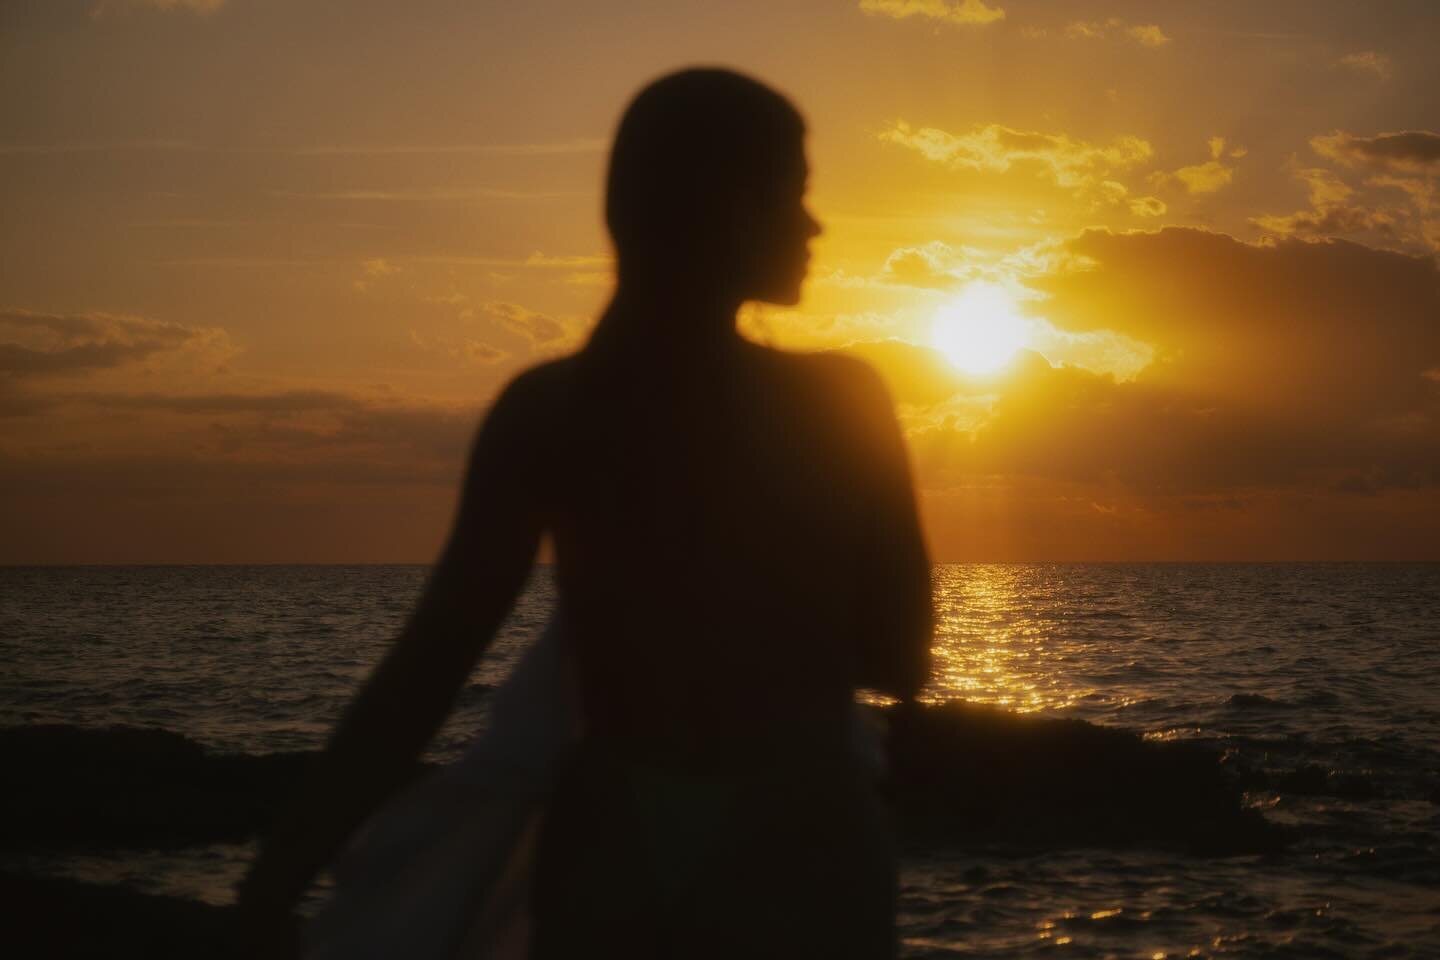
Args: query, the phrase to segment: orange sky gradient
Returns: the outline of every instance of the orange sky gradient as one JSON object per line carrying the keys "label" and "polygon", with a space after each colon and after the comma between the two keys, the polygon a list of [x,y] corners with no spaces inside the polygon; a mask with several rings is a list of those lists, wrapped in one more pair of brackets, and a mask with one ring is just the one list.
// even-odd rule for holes
{"label": "orange sky gradient", "polygon": [[[784,0],[459,3],[448,0],[10,0],[0,13],[0,563],[161,562],[430,562],[449,526],[466,445],[485,406],[516,371],[580,345],[612,284],[600,197],[607,141],[628,98],[649,79],[684,64],[724,64],[752,73],[790,95],[808,117],[812,208],[824,225],[800,306],[746,308],[746,334],[785,349],[847,350],[869,358],[889,380],[910,444],[927,532],[936,561],[1440,559],[1440,5],[1427,2],[1101,2],[1097,0]],[[1002,298],[1024,343],[998,370],[967,371],[947,354],[942,319],[974,302],[979,290]]]}

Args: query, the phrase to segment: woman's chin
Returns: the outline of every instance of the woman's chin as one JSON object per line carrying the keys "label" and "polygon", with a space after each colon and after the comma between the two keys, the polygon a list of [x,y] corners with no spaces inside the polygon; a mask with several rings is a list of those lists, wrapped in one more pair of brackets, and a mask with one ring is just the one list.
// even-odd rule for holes
{"label": "woman's chin", "polygon": [[762,292],[758,292],[753,298],[758,301],[779,306],[795,306],[802,300],[802,292],[803,278],[779,284]]}

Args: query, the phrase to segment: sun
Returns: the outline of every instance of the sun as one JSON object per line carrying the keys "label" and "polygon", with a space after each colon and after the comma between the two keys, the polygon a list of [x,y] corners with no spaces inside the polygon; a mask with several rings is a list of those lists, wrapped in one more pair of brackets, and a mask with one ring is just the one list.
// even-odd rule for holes
{"label": "sun", "polygon": [[993,374],[1005,367],[1020,349],[1028,344],[1030,332],[1030,323],[1018,313],[1016,299],[1005,287],[990,282],[975,282],[967,286],[963,292],[936,312],[932,327],[931,339],[934,347],[944,353],[958,369],[974,375]]}

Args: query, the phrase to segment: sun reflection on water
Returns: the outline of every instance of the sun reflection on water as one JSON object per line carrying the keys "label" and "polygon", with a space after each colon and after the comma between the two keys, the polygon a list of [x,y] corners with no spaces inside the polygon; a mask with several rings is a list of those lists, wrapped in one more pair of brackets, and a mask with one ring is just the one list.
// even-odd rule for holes
{"label": "sun reflection on water", "polygon": [[1005,565],[947,565],[935,569],[936,633],[932,649],[933,671],[925,699],[936,702],[958,699],[1003,707],[1018,712],[1053,711],[1073,706],[1088,690],[1079,686],[1065,673],[1067,655],[1056,648],[1053,625],[1032,614],[1035,589],[1034,567]]}

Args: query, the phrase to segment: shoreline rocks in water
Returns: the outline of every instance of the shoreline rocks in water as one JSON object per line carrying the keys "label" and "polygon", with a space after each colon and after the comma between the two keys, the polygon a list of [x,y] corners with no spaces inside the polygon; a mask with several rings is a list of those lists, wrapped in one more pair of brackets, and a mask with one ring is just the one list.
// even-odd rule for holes
{"label": "shoreline rocks in water", "polygon": [[[964,703],[886,711],[891,773],[888,789],[904,846],[917,850],[949,846],[1007,849],[1022,852],[1064,847],[1150,847],[1201,855],[1265,854],[1283,846],[1282,830],[1242,803],[1241,784],[1222,768],[1218,752],[1196,744],[1147,742],[1131,733],[1077,721],[1039,718]],[[0,853],[174,849],[216,842],[242,842],[262,831],[289,796],[314,753],[298,752],[253,756],[212,752],[179,733],[126,727],[95,729],[42,725],[0,729],[0,755],[11,786],[0,795]],[[18,923],[8,939],[23,948],[15,955],[136,957],[223,956],[228,909],[76,881],[0,874],[0,888]]]}
{"label": "shoreline rocks in water", "polygon": [[288,796],[313,754],[298,752],[254,756],[211,752],[190,738],[167,730],[116,726],[97,730],[61,725],[0,728],[0,761],[8,772],[9,787],[0,798],[0,851],[138,849],[169,850],[211,842],[244,842],[273,817]]}
{"label": "shoreline rocks in water", "polygon": [[1201,856],[1222,856],[1276,852],[1285,845],[1283,830],[1243,804],[1242,785],[1222,767],[1217,750],[1198,743],[1147,741],[1133,733],[1074,720],[1018,714],[992,707],[956,702],[908,710],[892,710],[888,714],[891,787],[901,838],[921,848],[947,844],[997,846],[1029,850],[1075,847],[1154,848]]}
{"label": "shoreline rocks in water", "polygon": [[[1036,717],[973,704],[954,703],[885,712],[891,778],[887,786],[903,839],[916,845],[1009,845],[1024,849],[1085,846],[1150,847],[1205,856],[1271,852],[1283,844],[1279,828],[1243,805],[1241,782],[1226,773],[1215,750],[1187,742],[1148,742],[1132,733],[1073,720]],[[0,797],[0,851],[153,849],[170,850],[207,843],[246,841],[262,831],[290,795],[314,753],[290,752],[257,756],[214,752],[176,732],[128,727],[89,729],[58,725],[0,728],[0,754],[10,786]]]}
{"label": "shoreline rocks in water", "polygon": [[116,886],[0,872],[0,897],[6,905],[5,949],[8,956],[19,958],[108,958],[112,960],[190,960],[231,956],[233,909],[175,897],[143,894]]}

